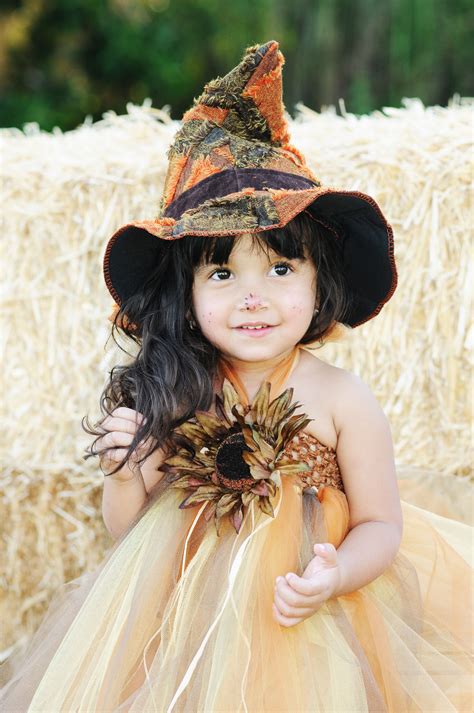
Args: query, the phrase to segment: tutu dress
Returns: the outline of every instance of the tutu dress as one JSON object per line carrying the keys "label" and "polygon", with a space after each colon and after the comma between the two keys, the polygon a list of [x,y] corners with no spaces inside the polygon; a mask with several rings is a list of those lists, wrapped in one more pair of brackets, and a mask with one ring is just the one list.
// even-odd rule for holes
{"label": "tutu dress", "polygon": [[[349,509],[335,451],[302,430],[285,444],[284,460],[307,466],[276,478],[278,486],[269,498],[274,516],[258,507],[254,498],[248,505],[238,531],[228,516],[221,516],[219,535],[212,518],[206,519],[209,500],[180,509],[184,491],[160,482],[155,499],[138,521],[113,546],[98,568],[62,586],[25,654],[3,665],[2,710],[49,713],[138,712],[309,712],[440,712],[472,710],[470,527],[402,501],[404,524],[402,544],[394,561],[382,575],[359,590],[325,602],[315,614],[293,627],[283,627],[272,617],[273,585],[276,577],[292,570],[300,575],[313,555],[313,543],[329,541],[338,547],[348,531]],[[273,397],[279,395],[299,353],[290,363],[278,368],[269,379]],[[232,386],[244,402],[246,396],[235,374]]]}

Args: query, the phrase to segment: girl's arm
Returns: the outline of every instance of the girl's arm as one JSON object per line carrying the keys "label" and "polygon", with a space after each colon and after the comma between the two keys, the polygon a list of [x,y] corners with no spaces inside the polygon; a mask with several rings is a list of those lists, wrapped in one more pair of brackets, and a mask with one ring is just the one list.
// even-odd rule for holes
{"label": "girl's arm", "polygon": [[337,455],[350,511],[350,531],[337,550],[341,574],[340,586],[333,596],[337,596],[357,590],[381,575],[393,561],[399,549],[403,530],[403,519],[397,482],[392,441],[389,422],[371,391],[356,375],[340,370],[335,401],[334,423],[338,434]]}
{"label": "girl's arm", "polygon": [[157,469],[163,460],[163,452],[158,448],[141,464],[140,471],[136,470],[133,476],[126,479],[120,478],[120,470],[116,476],[105,476],[102,500],[102,516],[107,530],[115,540],[129,527],[147,501],[149,492],[161,479],[164,474]]}

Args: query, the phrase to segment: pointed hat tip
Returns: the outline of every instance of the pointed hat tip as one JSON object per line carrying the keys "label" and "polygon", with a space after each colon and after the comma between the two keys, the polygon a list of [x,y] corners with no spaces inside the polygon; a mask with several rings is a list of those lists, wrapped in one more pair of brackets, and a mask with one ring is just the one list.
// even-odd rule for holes
{"label": "pointed hat tip", "polygon": [[278,51],[279,47],[278,41],[274,40],[270,40],[261,44],[257,44],[250,46],[245,50],[244,57],[246,57],[251,54],[259,54],[263,58],[267,53],[272,52]]}

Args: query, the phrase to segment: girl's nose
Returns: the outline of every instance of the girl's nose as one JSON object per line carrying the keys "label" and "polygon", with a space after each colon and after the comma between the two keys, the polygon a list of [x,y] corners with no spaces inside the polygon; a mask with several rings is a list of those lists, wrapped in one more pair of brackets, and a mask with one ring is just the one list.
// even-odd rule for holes
{"label": "girl's nose", "polygon": [[239,310],[255,311],[266,307],[268,305],[262,299],[259,295],[253,293],[249,293],[238,306]]}

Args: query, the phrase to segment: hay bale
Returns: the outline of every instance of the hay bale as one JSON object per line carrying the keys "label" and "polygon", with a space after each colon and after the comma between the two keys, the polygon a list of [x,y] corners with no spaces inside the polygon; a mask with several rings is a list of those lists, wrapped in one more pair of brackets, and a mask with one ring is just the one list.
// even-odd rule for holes
{"label": "hay bale", "polygon": [[[142,107],[127,105],[127,115],[105,114],[102,121],[82,125],[74,131],[45,133],[34,124],[1,131],[3,166],[2,202],[4,206],[2,323],[3,341],[3,445],[1,451],[2,602],[0,612],[4,626],[0,643],[1,660],[15,647],[22,647],[37,626],[57,585],[78,575],[100,562],[111,541],[100,517],[102,477],[96,462],[82,460],[89,438],[82,430],[80,420],[87,412],[93,420],[99,416],[98,398],[110,367],[125,358],[111,340],[106,348],[111,300],[101,277],[104,246],[115,229],[132,219],[150,218],[156,214],[166,168],[166,150],[178,126],[167,114],[145,103]],[[379,202],[394,228],[400,280],[396,295],[375,320],[356,329],[343,342],[325,345],[316,355],[361,375],[372,389],[390,418],[402,487],[416,499],[415,481],[424,472],[444,487],[447,499],[457,475],[458,501],[466,503],[466,479],[470,471],[470,405],[468,400],[473,332],[469,321],[472,283],[468,241],[471,217],[469,199],[472,103],[461,99],[446,108],[427,107],[414,99],[402,109],[388,109],[358,118],[352,115],[337,116],[331,107],[319,114],[301,106],[299,117],[289,125],[295,142],[324,184],[369,192]],[[467,520],[471,512],[453,505],[449,514]]]}

